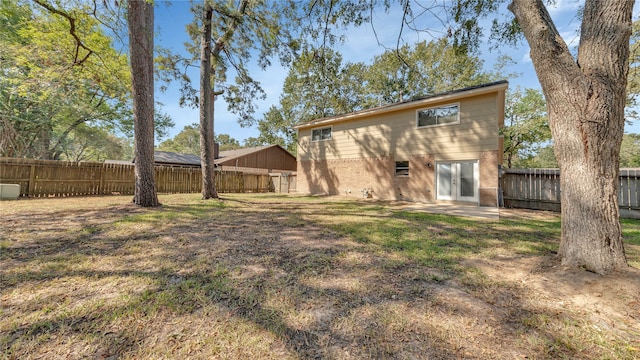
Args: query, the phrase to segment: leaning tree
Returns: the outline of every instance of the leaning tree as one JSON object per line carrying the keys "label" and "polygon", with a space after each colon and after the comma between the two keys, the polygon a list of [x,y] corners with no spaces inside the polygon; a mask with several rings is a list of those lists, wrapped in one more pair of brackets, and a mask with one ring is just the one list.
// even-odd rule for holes
{"label": "leaning tree", "polygon": [[624,129],[627,74],[629,70],[629,41],[634,0],[586,0],[583,10],[577,57],[573,55],[556,28],[542,0],[515,0],[509,5],[531,49],[530,55],[548,105],[548,119],[554,141],[554,148],[560,169],[562,216],[560,254],[563,264],[575,267],[583,266],[590,271],[602,273],[627,267],[619,220],[618,194],[619,178],[619,154]]}
{"label": "leaning tree", "polygon": [[[504,18],[500,8],[507,0],[467,0],[450,3],[446,1],[425,3],[408,0],[396,0],[403,10],[398,39],[401,43],[403,29],[427,30],[439,21],[445,34],[452,37],[461,51],[474,51],[482,38],[482,21],[489,16],[503,16],[494,20],[493,33],[501,39],[515,39],[523,35],[531,50],[530,56],[547,102],[548,120],[561,173],[562,201],[560,256],[563,264],[572,267],[583,267],[590,271],[602,274],[627,267],[619,220],[618,195],[619,156],[625,121],[626,86],[629,70],[629,44],[632,31],[632,12],[635,0],[585,0],[575,15],[581,19],[580,37],[576,55],[572,52],[558,31],[545,4],[555,1],[531,0],[510,0],[507,7],[513,16]],[[388,10],[395,5],[393,1],[319,0],[312,3],[317,11],[324,6],[327,28],[345,18],[360,21],[352,15],[359,12],[353,7],[366,2],[371,9],[380,4]],[[429,22],[425,17],[435,14]]]}
{"label": "leaning tree", "polygon": [[[533,0],[511,0],[507,7],[513,16],[494,19],[492,35],[498,39],[518,41],[523,36],[530,48],[530,56],[547,102],[547,114],[561,175],[562,201],[560,256],[564,265],[572,267],[582,267],[600,274],[627,267],[619,220],[618,195],[619,155],[625,120],[626,87],[629,68],[629,44],[632,31],[632,11],[635,0],[584,0],[575,17],[581,19],[580,38],[575,55],[560,34],[545,4],[553,1]],[[482,20],[499,13],[506,0],[468,0],[455,3],[449,12],[457,26],[451,28],[451,33],[462,49],[472,48],[478,44],[482,35]],[[405,19],[416,20],[411,15],[411,9],[408,5],[405,9]],[[401,0],[407,6],[411,1]]]}

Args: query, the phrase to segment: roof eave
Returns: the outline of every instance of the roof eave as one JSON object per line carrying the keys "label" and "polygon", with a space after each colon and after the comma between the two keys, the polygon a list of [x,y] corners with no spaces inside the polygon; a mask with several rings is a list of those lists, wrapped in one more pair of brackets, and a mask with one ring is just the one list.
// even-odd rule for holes
{"label": "roof eave", "polygon": [[485,87],[480,87],[458,92],[451,93],[447,93],[413,101],[399,103],[386,105],[379,107],[363,110],[347,114],[318,119],[310,122],[293,126],[294,129],[299,129],[315,127],[325,125],[367,117],[373,115],[378,115],[421,106],[426,106],[432,103],[457,100],[458,99],[506,90],[508,86],[508,82],[504,81]]}

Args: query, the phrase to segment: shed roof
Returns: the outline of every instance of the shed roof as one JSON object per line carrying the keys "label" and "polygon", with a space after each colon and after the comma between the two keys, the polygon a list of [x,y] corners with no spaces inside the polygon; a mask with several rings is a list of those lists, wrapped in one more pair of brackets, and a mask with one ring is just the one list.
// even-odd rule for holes
{"label": "shed roof", "polygon": [[[161,151],[154,151],[154,163],[173,164],[199,166],[201,165],[200,157],[198,155]],[[271,148],[276,147],[289,154],[294,158],[296,157],[290,153],[279,145],[275,144],[276,145],[269,145],[223,151],[219,152],[218,158],[213,161],[216,164],[239,158]],[[114,162],[116,161],[110,160],[108,162]],[[133,163],[134,161],[125,163]]]}
{"label": "shed roof", "polygon": [[177,164],[200,166],[200,157],[196,155],[162,151],[154,151],[154,162],[158,163]]}
{"label": "shed roof", "polygon": [[508,81],[504,80],[487,83],[450,91],[431,95],[415,99],[389,104],[345,114],[317,119],[294,126],[295,129],[314,127],[320,125],[327,125],[342,121],[353,120],[372,115],[395,111],[441,101],[451,100],[506,89],[508,85]]}
{"label": "shed roof", "polygon": [[[275,144],[271,145],[260,146],[245,148],[236,149],[234,150],[220,151],[218,157],[215,161],[215,163],[219,163],[224,162],[245,156],[271,148],[277,147],[288,153],[288,151],[279,145]],[[292,154],[291,156],[295,158]]]}

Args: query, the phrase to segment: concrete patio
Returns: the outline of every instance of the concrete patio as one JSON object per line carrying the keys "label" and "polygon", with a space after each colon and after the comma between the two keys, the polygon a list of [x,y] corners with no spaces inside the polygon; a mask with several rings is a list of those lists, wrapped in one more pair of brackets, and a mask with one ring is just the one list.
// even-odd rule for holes
{"label": "concrete patio", "polygon": [[495,220],[499,220],[499,208],[495,207],[480,207],[475,205],[440,203],[416,203],[405,206],[400,209],[404,210],[417,211],[429,213],[478,218],[482,218],[486,219]]}

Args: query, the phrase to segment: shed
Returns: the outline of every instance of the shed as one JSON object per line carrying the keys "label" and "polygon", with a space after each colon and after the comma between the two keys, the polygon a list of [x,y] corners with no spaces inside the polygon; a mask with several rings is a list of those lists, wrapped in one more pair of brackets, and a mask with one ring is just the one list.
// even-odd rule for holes
{"label": "shed", "polygon": [[[221,170],[249,172],[256,173],[286,173],[295,172],[297,168],[297,158],[279,145],[267,145],[261,146],[224,151],[220,151],[214,162],[215,166]],[[155,165],[166,166],[191,167],[201,167],[200,157],[196,155],[162,151],[155,151],[154,155]],[[105,162],[116,163],[122,163],[121,161],[113,160],[108,160]],[[136,160],[124,163],[132,164]]]}
{"label": "shed", "polygon": [[[163,151],[154,151],[154,164],[157,166],[190,167],[200,167],[201,165],[199,156],[191,154],[187,154]],[[130,165],[135,163],[135,159],[131,160],[105,160],[105,163],[113,164]]]}
{"label": "shed", "polygon": [[224,170],[235,170],[246,171],[250,169],[261,169],[264,173],[275,172],[295,172],[297,168],[296,157],[283,148],[279,145],[268,145],[225,151],[220,151],[219,156],[215,161],[216,166],[220,167]]}

